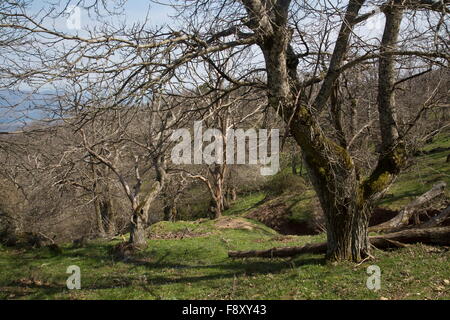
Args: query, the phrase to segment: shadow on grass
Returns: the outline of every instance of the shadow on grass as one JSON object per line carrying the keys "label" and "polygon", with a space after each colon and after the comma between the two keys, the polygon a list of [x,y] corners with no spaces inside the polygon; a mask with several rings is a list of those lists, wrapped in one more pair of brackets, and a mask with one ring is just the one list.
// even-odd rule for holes
{"label": "shadow on grass", "polygon": [[[92,248],[84,249],[65,249],[62,255],[52,256],[44,250],[28,254],[14,257],[14,263],[20,263],[22,268],[36,268],[36,257],[46,260],[51,259],[59,263],[73,257],[88,259],[84,263],[86,269],[81,271],[85,274],[82,290],[118,289],[131,287],[141,290],[147,291],[153,295],[158,296],[150,286],[196,283],[243,277],[259,275],[274,274],[305,265],[325,265],[325,259],[321,256],[303,256],[292,259],[264,259],[260,258],[242,259],[232,259],[228,258],[208,264],[207,260],[196,261],[189,257],[190,264],[183,261],[184,247],[173,252],[173,250],[157,254],[147,251],[126,260],[116,260],[107,252],[106,247],[100,251],[93,252]],[[39,284],[33,283],[23,283],[19,280],[14,280],[8,283],[2,288],[5,298],[19,299],[28,296],[34,299],[47,299],[66,291],[65,276],[66,275]],[[96,269],[104,266],[104,262],[112,262],[108,270],[96,275]],[[117,267],[120,272],[114,272],[116,262],[131,266],[124,272],[123,267]],[[32,278],[32,273],[23,275],[26,280]],[[190,250],[189,254],[196,254]]]}
{"label": "shadow on grass", "polygon": [[191,271],[212,269],[210,271],[219,270],[221,271],[210,274],[195,276],[179,274],[175,277],[159,276],[152,277],[147,280],[152,284],[159,285],[177,283],[194,283],[194,282],[233,278],[237,276],[250,276],[281,273],[283,270],[296,268],[306,265],[324,265],[325,261],[324,257],[314,257],[310,258],[295,259],[295,263],[286,260],[282,261],[278,260],[276,261],[265,259],[259,259],[231,260],[220,264],[206,265],[187,265],[175,263],[159,262],[150,262],[140,259],[131,259],[125,262],[141,267],[149,269],[170,269],[183,270],[183,273],[188,273]]}
{"label": "shadow on grass", "polygon": [[[165,261],[166,258],[170,256],[169,252],[152,261],[149,258],[144,256],[118,261],[139,268],[144,268],[150,271],[156,271],[156,274],[142,272],[143,277],[145,274],[145,280],[134,277],[128,277],[124,274],[116,275],[112,274],[111,277],[103,277],[88,285],[83,286],[83,289],[93,290],[104,289],[110,289],[120,287],[154,285],[183,284],[226,279],[231,279],[241,276],[250,276],[281,273],[283,270],[297,268],[306,265],[324,265],[325,261],[324,257],[301,257],[290,260],[282,260],[278,259],[274,260],[257,258],[236,260],[228,259],[221,263],[205,265],[192,265]],[[100,259],[108,259],[104,256],[93,257],[89,258]],[[195,275],[199,270],[203,273],[199,275]],[[168,270],[176,272],[170,275]],[[165,273],[169,275],[161,275]]]}
{"label": "shadow on grass", "polygon": [[12,281],[9,285],[4,287],[0,287],[0,290],[2,293],[1,299],[15,299],[26,298],[31,296],[35,299],[48,299],[57,294],[62,292],[65,288],[61,284],[57,283],[45,284],[26,284],[17,283],[17,281]]}

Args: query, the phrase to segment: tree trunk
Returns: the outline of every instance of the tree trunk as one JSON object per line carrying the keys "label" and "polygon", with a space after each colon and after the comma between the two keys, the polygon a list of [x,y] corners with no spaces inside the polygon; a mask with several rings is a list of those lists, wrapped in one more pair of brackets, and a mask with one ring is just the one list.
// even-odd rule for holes
{"label": "tree trunk", "polygon": [[295,150],[296,149],[292,150],[291,157],[291,163],[292,173],[293,175],[297,175],[297,156],[295,152]]}
{"label": "tree trunk", "polygon": [[[147,247],[146,230],[150,207],[155,199],[164,187],[167,177],[165,161],[162,155],[154,160],[156,175],[156,180],[153,184],[150,189],[145,195],[144,199],[140,200],[139,194],[132,199],[133,214],[131,220],[131,227],[129,243],[134,247],[141,249]],[[140,181],[140,176],[138,175]]]}
{"label": "tree trunk", "polygon": [[222,199],[217,197],[213,197],[213,199],[211,199],[210,206],[210,210],[211,218],[213,219],[217,219],[221,217],[222,216],[223,206],[223,201]]}
{"label": "tree trunk", "polygon": [[382,141],[383,152],[385,152],[395,144],[399,137],[398,129],[396,124],[397,120],[395,101],[395,92],[394,87],[396,79],[395,66],[396,60],[391,56],[382,55],[384,52],[396,49],[402,20],[403,10],[392,3],[383,10],[386,17],[385,29],[383,35],[382,44],[380,49],[381,55],[379,59],[378,98],[378,103],[380,130]]}
{"label": "tree trunk", "polygon": [[316,178],[316,189],[320,189],[319,197],[325,217],[327,237],[327,259],[334,261],[347,260],[358,261],[368,256],[369,252],[368,230],[370,211],[366,204],[359,199],[362,199],[357,190],[358,184],[357,179],[346,178],[346,184],[337,187],[342,189],[347,196],[338,196],[339,192],[334,192],[330,190],[330,185],[317,185],[319,183]]}
{"label": "tree trunk", "polygon": [[116,231],[115,220],[115,212],[112,200],[110,199],[110,195],[109,194],[107,195],[108,199],[102,202],[102,204],[101,209],[103,222],[106,235],[110,236],[114,235]]}
{"label": "tree trunk", "polygon": [[144,214],[143,209],[139,209],[134,211],[132,217],[132,221],[130,235],[130,242],[133,246],[137,248],[141,248],[146,247],[147,244],[146,235],[145,229],[147,221],[146,217],[144,217]]}
{"label": "tree trunk", "polygon": [[[108,199],[97,199],[95,202],[95,208],[97,224],[97,231],[100,237],[109,236],[113,235],[115,232],[115,224],[114,220],[115,216],[114,210],[111,199],[109,199],[109,195],[103,195]],[[103,197],[101,194],[96,197]]]}
{"label": "tree trunk", "polygon": [[[255,20],[247,25],[257,34],[261,36],[258,44],[263,53],[266,67],[268,90],[268,103],[287,123],[290,131],[303,152],[306,165],[326,218],[328,242],[327,257],[332,260],[350,260],[357,261],[368,255],[369,250],[368,233],[369,210],[376,199],[382,195],[398,174],[405,161],[403,145],[397,143],[398,134],[396,130],[394,97],[392,93],[394,80],[392,68],[394,62],[392,57],[380,57],[380,85],[379,100],[380,126],[387,132],[382,132],[383,153],[373,173],[363,181],[358,180],[357,169],[347,149],[343,133],[338,140],[327,137],[316,115],[329,106],[328,102],[337,88],[340,71],[348,52],[350,39],[365,1],[359,0],[350,0],[336,42],[326,75],[312,104],[314,108],[310,108],[312,100],[303,89],[298,73],[299,60],[291,43],[291,33],[287,24],[289,13],[289,1],[278,1],[272,17],[265,16],[265,11],[258,7],[251,1],[245,2],[248,15]],[[382,53],[395,47],[402,15],[393,7],[386,10],[387,21],[382,46]],[[342,132],[342,126],[338,125],[336,130]],[[334,120],[339,120],[338,113]]]}
{"label": "tree trunk", "polygon": [[[355,136],[358,126],[358,118],[357,120],[358,112],[357,114],[358,103],[356,98],[354,98],[351,100],[350,109],[350,136],[353,137]],[[368,121],[370,121],[370,115],[368,118]]]}
{"label": "tree trunk", "polygon": [[164,207],[164,219],[165,221],[174,222],[176,218],[177,212],[177,210],[176,205],[172,204],[169,204]]}
{"label": "tree trunk", "polygon": [[300,168],[298,174],[301,178],[303,175],[303,157],[304,156],[300,155]]}
{"label": "tree trunk", "polygon": [[327,239],[328,243],[327,252],[327,258],[334,261],[345,260],[349,260],[358,261],[368,256],[369,252],[368,229],[368,215],[361,216],[360,212],[351,208],[343,208],[338,212],[334,211],[338,208],[334,208],[332,217],[331,222],[327,224]]}
{"label": "tree trunk", "polygon": [[100,237],[104,237],[105,235],[104,225],[103,221],[101,205],[101,201],[98,199],[98,195],[97,198],[94,202],[96,219],[97,231],[97,232]]}
{"label": "tree trunk", "polygon": [[212,205],[211,212],[213,216],[213,219],[217,219],[221,217],[224,209],[224,185],[226,170],[226,164],[218,165],[220,164],[215,164],[213,168],[209,170],[213,179],[213,183],[210,189],[211,194],[212,198]]}
{"label": "tree trunk", "polygon": [[105,178],[108,176],[109,168],[105,168],[101,167],[96,168],[92,163],[91,168],[93,176],[94,183],[93,184],[93,192],[95,199],[94,204],[96,217],[97,231],[101,238],[102,237],[115,234],[115,224],[114,220],[115,216],[113,205],[111,197],[111,191],[108,182]]}
{"label": "tree trunk", "polygon": [[164,210],[164,221],[169,221],[170,223],[171,219],[171,206],[167,205],[166,207],[165,205],[163,212]]}

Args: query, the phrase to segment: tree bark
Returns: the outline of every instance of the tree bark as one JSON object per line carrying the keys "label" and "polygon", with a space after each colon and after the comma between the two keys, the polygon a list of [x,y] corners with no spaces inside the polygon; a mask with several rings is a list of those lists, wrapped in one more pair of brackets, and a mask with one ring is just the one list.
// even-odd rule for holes
{"label": "tree bark", "polygon": [[347,192],[354,190],[354,197],[349,195],[343,197],[329,192],[328,186],[320,186],[322,191],[319,197],[325,217],[328,246],[327,249],[327,259],[332,260],[349,260],[358,261],[368,256],[369,252],[368,228],[370,213],[370,209],[364,206],[367,204],[359,202],[356,178],[352,186],[347,184]]}
{"label": "tree bark", "polygon": [[97,197],[94,202],[95,211],[97,228],[97,232],[100,237],[104,237],[105,235],[104,223],[103,222],[102,216],[101,201],[98,199],[99,195],[97,195]]}
{"label": "tree bark", "polygon": [[[280,7],[276,8],[273,21],[271,25],[259,24],[257,32],[264,31],[263,41],[259,44],[264,55],[267,70],[268,96],[269,104],[276,110],[289,126],[290,131],[302,150],[307,168],[325,215],[327,228],[328,246],[327,257],[332,260],[352,260],[357,261],[366,256],[369,250],[367,232],[369,207],[366,202],[370,203],[369,197],[362,196],[353,161],[344,147],[343,138],[338,144],[326,137],[318,121],[308,106],[308,101],[302,96],[297,73],[298,60],[293,53],[293,49],[290,45],[290,33],[286,27],[288,12],[288,3],[283,6],[280,1]],[[339,75],[338,71],[348,49],[348,42],[358,14],[365,1],[351,0],[348,6],[344,22],[341,28],[327,75],[314,102],[316,109],[323,110],[332,94],[335,83]]]}
{"label": "tree bark", "polygon": [[133,212],[132,219],[130,234],[130,238],[129,242],[134,246],[132,247],[141,248],[145,248],[147,245],[147,239],[145,230],[147,222],[147,216],[142,208],[138,208]]}
{"label": "tree bark", "polygon": [[[389,3],[385,10],[387,20],[381,46],[379,77],[379,101],[380,125],[383,129],[381,154],[377,166],[366,180],[360,181],[355,164],[346,146],[344,136],[333,140],[326,136],[315,112],[325,110],[331,97],[336,108],[339,102],[333,96],[333,90],[337,88],[342,66],[349,50],[349,42],[355,26],[360,20],[359,13],[366,0],[350,0],[335,44],[328,69],[315,99],[307,97],[297,72],[299,60],[290,43],[292,33],[287,24],[290,1],[277,1],[269,11],[263,7],[260,1],[243,0],[250,20],[247,24],[259,37],[258,44],[264,56],[267,75],[268,103],[288,125],[290,131],[304,154],[304,160],[325,215],[327,228],[328,244],[327,257],[332,260],[350,260],[357,261],[367,256],[369,250],[368,233],[368,219],[373,203],[381,197],[394,180],[406,162],[406,153],[397,131],[393,87],[395,82],[394,59],[392,55],[383,55],[384,52],[395,49],[397,42],[402,15],[402,10],[398,8],[397,3]],[[335,118],[338,131],[342,131],[342,125],[339,125],[339,116],[337,113]]]}

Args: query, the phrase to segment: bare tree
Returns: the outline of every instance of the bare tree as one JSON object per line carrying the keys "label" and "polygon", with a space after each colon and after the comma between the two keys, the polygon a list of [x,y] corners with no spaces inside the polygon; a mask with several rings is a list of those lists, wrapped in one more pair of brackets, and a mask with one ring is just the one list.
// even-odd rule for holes
{"label": "bare tree", "polygon": [[[193,1],[185,0],[174,6],[183,25],[180,31],[164,28],[151,30],[143,24],[129,29],[106,27],[100,32],[83,37],[50,29],[38,20],[24,13],[9,15],[9,17],[25,19],[28,24],[2,23],[1,29],[20,29],[37,41],[29,44],[28,51],[38,62],[34,65],[11,66],[9,74],[11,78],[38,83],[77,79],[77,85],[86,89],[95,86],[96,102],[107,101],[109,110],[123,109],[125,105],[135,105],[136,97],[158,85],[160,89],[179,96],[207,71],[202,66],[205,61],[227,82],[227,92],[248,86],[266,90],[268,107],[277,112],[302,150],[303,157],[326,218],[328,248],[327,257],[332,260],[360,260],[369,254],[368,221],[374,204],[381,198],[405,165],[407,160],[406,136],[410,130],[399,130],[395,90],[405,71],[407,61],[418,61],[414,68],[418,73],[423,72],[423,62],[429,68],[444,68],[448,65],[447,20],[448,1],[412,0],[396,0],[376,1],[356,0],[329,2],[277,0],[209,1]],[[378,67],[377,116],[373,115],[379,129],[379,153],[375,162],[368,168],[360,168],[350,147],[352,140],[344,128],[342,94],[345,74],[367,64]],[[94,150],[92,141],[86,135],[84,145],[89,154],[108,166],[119,178],[132,204],[135,226],[146,220],[140,211],[149,201],[140,202],[113,162]],[[381,42],[363,36],[360,25],[381,11],[386,20]],[[221,56],[210,56],[226,50],[252,57],[231,73],[221,63]],[[152,155],[152,161],[160,175],[154,190],[159,190],[162,182],[161,159]],[[132,233],[133,242],[142,243],[141,236]],[[92,119],[89,115],[80,121],[80,125]],[[357,123],[352,121],[354,135]],[[402,22],[408,25],[402,30]],[[136,181],[140,173],[136,170]],[[62,41],[66,46],[58,45]],[[120,55],[125,59],[116,59]]]}

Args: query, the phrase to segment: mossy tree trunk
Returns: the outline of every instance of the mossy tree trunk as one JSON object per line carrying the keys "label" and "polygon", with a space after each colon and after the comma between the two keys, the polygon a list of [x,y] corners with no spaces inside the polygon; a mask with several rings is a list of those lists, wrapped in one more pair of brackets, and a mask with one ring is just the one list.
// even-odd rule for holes
{"label": "mossy tree trunk", "polygon": [[[327,73],[324,77],[318,93],[313,102],[314,109],[309,107],[309,97],[306,96],[304,84],[300,82],[297,74],[298,58],[290,44],[292,34],[287,26],[289,7],[289,1],[278,1],[270,12],[264,11],[256,4],[260,1],[244,1],[250,19],[248,25],[262,39],[257,43],[263,52],[267,73],[268,101],[270,106],[278,112],[288,125],[291,133],[303,152],[306,165],[326,218],[328,247],[327,256],[329,260],[348,260],[359,261],[369,254],[368,225],[372,205],[385,191],[399,172],[405,161],[404,145],[400,143],[395,135],[396,128],[392,78],[390,73],[393,66],[392,56],[382,56],[380,71],[380,77],[385,83],[381,93],[387,95],[386,100],[379,101],[380,127],[388,129],[386,134],[392,134],[392,139],[382,139],[383,152],[373,173],[367,179],[360,179],[353,161],[346,147],[345,136],[340,132],[341,136],[335,141],[328,138],[312,110],[320,111],[327,108],[338,83],[338,79],[349,47],[348,43],[354,27],[360,21],[359,14],[365,0],[350,0],[347,9],[330,62]],[[401,23],[401,12],[390,16],[390,6],[386,12],[388,20],[382,45],[387,50],[392,50],[398,35],[397,24]],[[336,108],[340,101],[331,99]],[[339,114],[335,114],[335,120],[339,120]]]}

